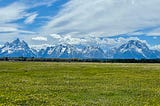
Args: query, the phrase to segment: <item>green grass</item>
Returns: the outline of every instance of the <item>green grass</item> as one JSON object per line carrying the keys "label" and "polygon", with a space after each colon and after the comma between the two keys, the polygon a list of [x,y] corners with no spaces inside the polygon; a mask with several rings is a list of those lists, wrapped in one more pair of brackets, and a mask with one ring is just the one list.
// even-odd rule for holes
{"label": "green grass", "polygon": [[48,106],[46,105],[52,106],[56,105],[57,106],[85,105],[86,106],[120,106],[118,105],[127,106],[155,106],[160,105],[160,64],[111,64],[89,63],[60,63],[26,62],[0,62],[0,105],[9,106],[15,105],[26,106]]}

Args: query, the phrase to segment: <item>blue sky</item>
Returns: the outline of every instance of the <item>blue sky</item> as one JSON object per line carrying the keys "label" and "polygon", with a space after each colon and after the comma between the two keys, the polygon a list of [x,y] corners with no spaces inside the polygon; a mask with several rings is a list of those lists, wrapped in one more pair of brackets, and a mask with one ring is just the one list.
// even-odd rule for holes
{"label": "blue sky", "polygon": [[83,43],[88,45],[92,43],[97,42],[97,44],[111,45],[112,44],[120,44],[131,39],[138,39],[147,42],[151,46],[160,46],[160,13],[159,15],[160,7],[160,0],[142,0],[144,1],[136,0],[75,0],[31,0],[33,1],[25,0],[0,0],[0,46],[7,41],[11,41],[17,38],[22,39],[26,41],[31,45],[50,45],[60,43],[67,43],[76,44]]}

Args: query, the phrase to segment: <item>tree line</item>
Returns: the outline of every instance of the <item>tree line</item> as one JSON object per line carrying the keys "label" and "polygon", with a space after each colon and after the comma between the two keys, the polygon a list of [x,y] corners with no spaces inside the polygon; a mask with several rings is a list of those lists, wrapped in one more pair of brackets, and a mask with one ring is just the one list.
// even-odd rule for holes
{"label": "tree line", "polygon": [[160,63],[160,59],[86,59],[70,58],[38,58],[30,57],[32,58],[24,57],[2,57],[1,56],[0,61],[25,61],[40,62],[90,62],[105,63]]}

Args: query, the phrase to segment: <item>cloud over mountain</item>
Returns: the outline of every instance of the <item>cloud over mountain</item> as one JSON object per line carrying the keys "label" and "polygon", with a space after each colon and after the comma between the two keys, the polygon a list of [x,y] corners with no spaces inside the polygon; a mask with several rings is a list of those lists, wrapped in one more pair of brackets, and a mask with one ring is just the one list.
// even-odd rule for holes
{"label": "cloud over mountain", "polygon": [[94,44],[106,46],[108,44],[119,45],[131,38],[135,38],[148,41],[151,46],[160,45],[160,17],[159,13],[160,9],[160,0],[98,0],[43,0],[39,1],[35,0],[30,1],[24,0],[1,0],[0,3],[0,45],[8,40],[12,40],[18,37],[29,42],[29,45],[36,45],[41,43],[41,45],[46,44],[46,38],[48,45],[64,43],[75,44],[83,44],[90,45]]}
{"label": "cloud over mountain", "polygon": [[[147,44],[138,40],[130,40],[119,47],[113,48],[106,51],[100,47],[98,46],[90,46],[82,45],[84,46],[78,45],[63,44],[51,45],[52,46],[43,45],[47,47],[42,48],[44,49],[40,49],[36,50],[35,48],[30,48],[26,42],[18,39],[17,39],[10,43],[8,42],[3,45],[5,46],[1,46],[0,49],[0,57],[26,57],[45,58],[78,58],[87,59],[89,58],[98,59],[116,58],[121,59],[131,59],[135,58],[136,59],[140,59],[144,58],[147,59],[151,59],[160,58],[160,52],[157,48],[157,50],[151,50],[147,45]],[[108,47],[104,48],[107,49]]]}
{"label": "cloud over mountain", "polygon": [[160,17],[159,13],[160,9],[159,4],[160,6],[160,1],[158,0],[143,0],[145,1],[137,0],[95,0],[97,1],[89,0],[70,0],[68,3],[63,6],[64,8],[60,11],[58,15],[55,16],[43,27],[45,32],[52,33],[70,33],[74,32],[78,33],[75,35],[76,37],[79,32],[82,36],[82,34],[94,34],[99,35],[110,36],[122,34],[150,27],[152,27],[160,25],[160,21],[159,17]]}

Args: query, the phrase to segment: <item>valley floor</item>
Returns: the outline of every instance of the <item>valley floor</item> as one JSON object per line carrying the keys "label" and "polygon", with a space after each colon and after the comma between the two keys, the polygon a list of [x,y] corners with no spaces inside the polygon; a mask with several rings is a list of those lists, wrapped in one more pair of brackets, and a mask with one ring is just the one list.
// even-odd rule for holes
{"label": "valley floor", "polygon": [[64,105],[68,106],[75,105],[85,105],[89,106],[93,105],[112,106],[120,105],[127,106],[131,105],[136,106],[153,106],[160,105],[160,64],[116,64],[92,63],[62,63],[28,62],[0,62],[0,105],[8,105],[6,106],[15,105],[39,106],[42,105],[47,106],[60,105]]}

